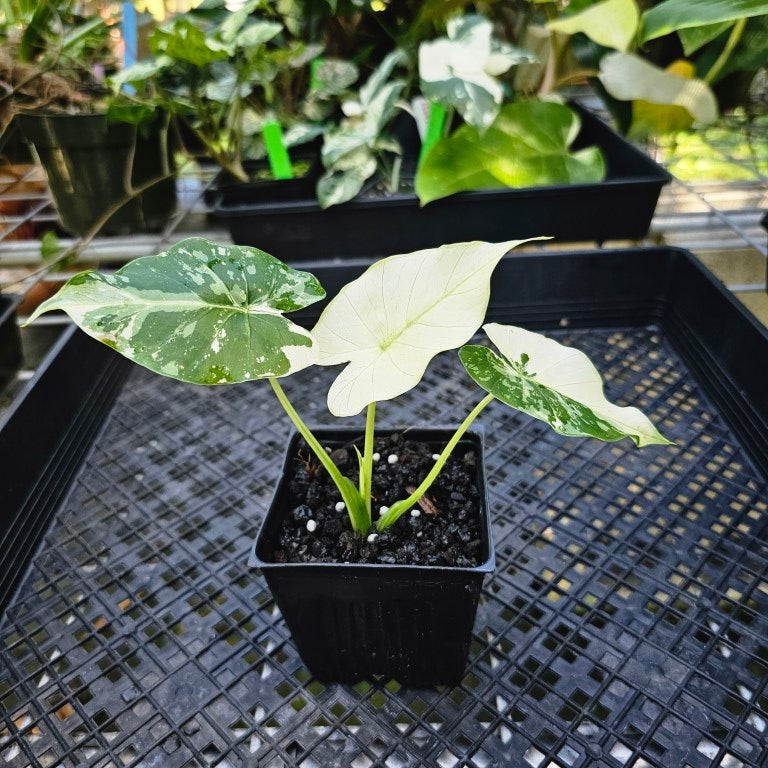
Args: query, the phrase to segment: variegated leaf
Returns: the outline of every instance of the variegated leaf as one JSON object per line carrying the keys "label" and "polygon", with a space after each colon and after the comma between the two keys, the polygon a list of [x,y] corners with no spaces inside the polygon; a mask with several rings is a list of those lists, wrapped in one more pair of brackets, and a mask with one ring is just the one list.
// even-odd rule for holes
{"label": "variegated leaf", "polygon": [[545,336],[520,328],[492,323],[482,326],[499,353],[484,346],[468,345],[458,351],[461,361],[469,374],[478,385],[504,403],[547,423],[558,433],[569,436],[590,436],[606,441],[614,441],[627,437],[632,438],[638,446],[653,444],[669,444],[642,412],[635,407],[621,407],[611,403],[604,397],[602,380],[596,368],[583,352],[563,345]]}
{"label": "variegated leaf", "polygon": [[288,375],[315,362],[318,348],[311,334],[281,315],[321,300],[326,293],[311,274],[292,269],[260,249],[218,244],[199,238],[191,238],[178,243],[163,253],[134,260],[113,274],[86,271],[70,279],[54,297],[41,304],[29,321],[54,308],[64,310],[84,331],[139,364],[162,375],[197,384],[221,384]]}

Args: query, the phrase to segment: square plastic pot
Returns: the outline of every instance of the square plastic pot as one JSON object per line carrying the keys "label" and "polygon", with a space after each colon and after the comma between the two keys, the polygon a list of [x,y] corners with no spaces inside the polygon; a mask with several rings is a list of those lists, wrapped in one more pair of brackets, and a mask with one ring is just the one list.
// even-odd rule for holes
{"label": "square plastic pot", "polygon": [[[397,680],[404,685],[414,687],[459,683],[465,671],[479,596],[485,574],[493,572],[495,564],[483,459],[482,433],[469,430],[456,448],[476,451],[477,481],[480,503],[482,547],[481,564],[473,568],[407,565],[332,563],[276,563],[271,556],[287,511],[291,459],[295,456],[299,435],[295,433],[289,441],[277,490],[252,549],[248,565],[261,570],[287,624],[302,659],[314,676],[325,682],[352,683],[374,675]],[[338,447],[362,436],[358,428],[318,428],[313,432],[324,446]],[[426,442],[436,450],[442,449],[455,430],[446,428],[409,429],[408,438]],[[385,436],[400,430],[379,429],[376,436]]]}

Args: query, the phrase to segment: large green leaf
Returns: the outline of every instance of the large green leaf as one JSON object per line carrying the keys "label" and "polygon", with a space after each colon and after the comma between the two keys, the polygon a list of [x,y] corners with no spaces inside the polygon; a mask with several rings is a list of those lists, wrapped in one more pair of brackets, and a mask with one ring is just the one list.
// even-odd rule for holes
{"label": "large green leaf", "polygon": [[416,192],[422,204],[462,191],[508,186],[519,187],[563,183],[593,182],[602,180],[605,175],[605,165],[599,148],[591,147],[572,153],[569,148],[579,132],[580,120],[577,114],[567,107],[556,103],[531,101],[505,105],[490,128],[482,134],[470,125],[461,126],[452,136],[442,139],[433,146],[419,167],[415,182]]}
{"label": "large green leaf", "polygon": [[702,80],[678,76],[657,67],[632,54],[614,52],[604,56],[600,63],[600,81],[611,96],[623,101],[644,100],[652,104],[673,105],[685,108],[698,121],[709,124],[718,117],[717,101],[709,86]]}
{"label": "large green leaf", "polygon": [[197,384],[221,384],[288,375],[315,362],[318,348],[311,334],[281,315],[321,300],[326,293],[311,274],[294,270],[260,249],[217,244],[201,238],[190,238],[155,256],[138,258],[113,274],[82,272],[71,279],[56,295],[39,306],[29,321],[52,309],[64,310],[87,333],[134,361],[162,375]]}
{"label": "large green leaf", "polygon": [[643,12],[641,26],[641,38],[644,42],[684,29],[768,14],[768,0],[667,0]]}
{"label": "large green leaf", "polygon": [[547,26],[551,30],[562,32],[567,34],[584,33],[593,41],[603,46],[623,51],[628,50],[634,39],[639,24],[639,13],[635,0],[603,0],[580,12],[551,21]]}
{"label": "large green leaf", "polygon": [[641,411],[633,407],[620,407],[609,402],[604,396],[602,380],[596,368],[583,352],[563,345],[542,335],[520,328],[492,323],[482,326],[500,354],[484,346],[468,345],[459,350],[459,356],[468,373],[479,386],[506,404],[547,423],[558,433],[569,436],[591,436],[610,442],[630,436],[638,446],[669,443]]}
{"label": "large green leaf", "polygon": [[496,244],[481,242],[457,243],[380,260],[367,269],[360,277],[345,286],[324,310],[312,333],[320,348],[319,365],[348,364],[335,380],[328,393],[328,408],[335,416],[352,416],[372,402],[391,399],[409,390],[419,382],[431,358],[439,352],[457,347],[466,342],[482,322],[489,298],[491,273],[504,254],[524,240]]}

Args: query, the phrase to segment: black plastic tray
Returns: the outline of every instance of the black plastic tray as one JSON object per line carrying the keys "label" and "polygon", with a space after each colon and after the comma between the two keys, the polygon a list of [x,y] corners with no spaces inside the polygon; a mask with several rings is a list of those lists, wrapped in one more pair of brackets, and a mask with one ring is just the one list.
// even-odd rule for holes
{"label": "black plastic tray", "polygon": [[[21,526],[42,528],[46,517],[21,519],[18,510],[58,507],[41,547],[0,547],[0,573],[27,569],[0,628],[0,761],[13,768],[30,765],[307,766],[578,768],[760,766],[768,759],[768,334],[702,266],[682,250],[661,249],[516,255],[502,261],[494,282],[489,319],[544,329],[591,354],[606,378],[608,397],[644,408],[677,446],[645,448],[564,438],[498,404],[483,413],[497,568],[482,592],[467,674],[456,688],[410,690],[386,679],[347,687],[320,684],[303,668],[266,584],[247,569],[248,552],[273,491],[289,428],[265,384],[197,389],[134,369],[100,435],[90,437],[111,396],[97,382],[107,374],[97,348],[72,335],[51,363],[89,382],[71,430],[93,449],[78,468],[71,438],[41,462],[37,440],[12,453],[3,429],[3,482],[27,465],[60,485],[74,477],[69,496],[58,505],[35,487],[38,501],[20,491],[5,506]],[[450,352],[435,359],[418,389],[379,408],[382,424],[455,422],[481,396]],[[333,423],[323,397],[335,370],[306,370],[284,382],[287,392],[308,423]],[[314,269],[331,294],[361,269],[360,262]],[[64,401],[54,388],[50,409]]]}
{"label": "black plastic tray", "polygon": [[22,352],[20,334],[16,319],[16,309],[20,300],[19,296],[7,294],[0,294],[0,390],[8,383],[18,369],[22,359]]}
{"label": "black plastic tray", "polygon": [[414,193],[399,193],[385,198],[363,197],[323,211],[312,196],[303,200],[272,200],[268,202],[228,202],[219,195],[213,206],[213,214],[225,221],[236,244],[255,245],[285,260],[306,259],[317,253],[320,258],[381,255],[436,246],[445,242],[475,240],[497,241],[549,234],[562,241],[602,241],[612,239],[641,239],[647,233],[662,187],[670,181],[670,174],[587,110],[576,107],[582,117],[582,129],[575,146],[598,145],[605,154],[608,170],[605,182],[466,192],[421,207]]}

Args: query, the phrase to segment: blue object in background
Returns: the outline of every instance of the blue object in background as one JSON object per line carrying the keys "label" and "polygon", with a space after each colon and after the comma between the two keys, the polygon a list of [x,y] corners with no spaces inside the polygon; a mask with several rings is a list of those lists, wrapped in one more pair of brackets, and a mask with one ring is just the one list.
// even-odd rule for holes
{"label": "blue object in background", "polygon": [[[124,43],[124,55],[123,66],[126,68],[131,66],[136,62],[138,46],[138,15],[132,2],[124,2],[122,5],[122,15],[121,30]],[[134,93],[135,89],[129,85],[123,85],[125,92]]]}

